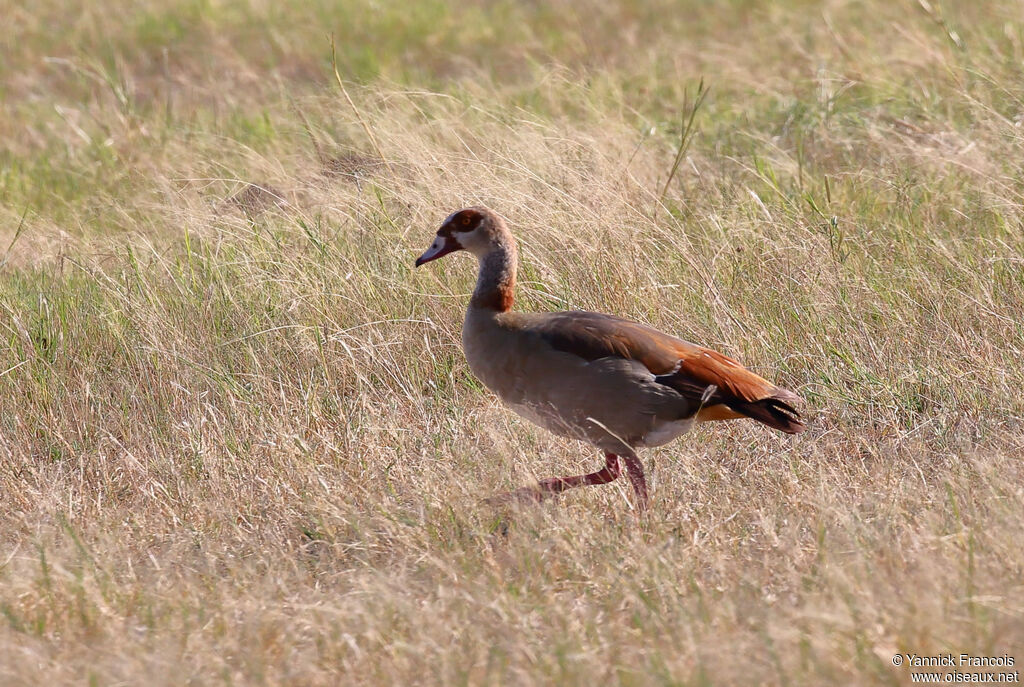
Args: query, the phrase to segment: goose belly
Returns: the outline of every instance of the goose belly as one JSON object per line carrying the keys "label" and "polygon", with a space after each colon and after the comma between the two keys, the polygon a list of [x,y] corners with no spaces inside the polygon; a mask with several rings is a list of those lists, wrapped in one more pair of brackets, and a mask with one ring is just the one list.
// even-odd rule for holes
{"label": "goose belly", "polygon": [[565,418],[553,406],[536,403],[524,402],[516,402],[512,403],[506,402],[507,406],[519,416],[557,435],[578,439],[588,440],[589,436],[585,428],[572,421]]}
{"label": "goose belly", "polygon": [[686,419],[656,423],[654,427],[642,437],[642,445],[646,447],[651,447],[660,446],[671,442],[691,430],[695,423],[695,419],[691,417]]}
{"label": "goose belly", "polygon": [[547,374],[532,379],[543,379],[545,383],[521,385],[498,396],[518,415],[556,434],[585,441],[610,452],[616,452],[643,446],[661,446],[690,430],[694,419],[680,419],[680,414],[685,411],[676,392],[654,382],[653,377],[645,368],[629,360],[606,360],[592,363],[568,364],[561,368],[547,369]]}

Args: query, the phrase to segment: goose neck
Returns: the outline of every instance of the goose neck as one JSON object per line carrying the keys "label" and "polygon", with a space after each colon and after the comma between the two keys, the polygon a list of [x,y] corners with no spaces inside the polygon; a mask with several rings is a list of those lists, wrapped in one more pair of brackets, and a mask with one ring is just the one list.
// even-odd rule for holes
{"label": "goose neck", "polygon": [[508,241],[502,241],[487,253],[480,257],[477,283],[470,304],[470,308],[486,309],[498,312],[505,312],[511,309],[514,299],[517,265],[517,257],[514,244]]}

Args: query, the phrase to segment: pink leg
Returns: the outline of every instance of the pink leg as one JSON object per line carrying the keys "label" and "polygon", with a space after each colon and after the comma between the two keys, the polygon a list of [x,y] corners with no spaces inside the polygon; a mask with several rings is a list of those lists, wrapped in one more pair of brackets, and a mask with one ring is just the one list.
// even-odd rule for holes
{"label": "pink leg", "polygon": [[621,466],[615,454],[606,453],[606,467],[596,472],[584,475],[546,479],[539,482],[537,487],[541,492],[556,494],[571,488],[582,486],[606,484],[618,478],[621,473]]}
{"label": "pink leg", "polygon": [[589,474],[575,476],[552,478],[541,480],[536,486],[521,488],[490,499],[491,503],[500,503],[509,499],[520,500],[540,501],[571,488],[582,486],[606,484],[618,478],[621,474],[621,465],[617,455],[610,453],[606,453],[606,466],[600,470]]}

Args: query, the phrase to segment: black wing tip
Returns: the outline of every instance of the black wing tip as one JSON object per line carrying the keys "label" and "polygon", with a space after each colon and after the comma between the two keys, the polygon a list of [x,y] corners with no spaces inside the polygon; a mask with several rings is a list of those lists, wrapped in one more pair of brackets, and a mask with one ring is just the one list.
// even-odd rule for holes
{"label": "black wing tip", "polygon": [[800,418],[800,413],[786,400],[775,397],[771,397],[753,402],[741,402],[728,404],[733,410],[773,428],[789,434],[799,434],[807,428]]}
{"label": "black wing tip", "polygon": [[800,413],[787,400],[783,400],[776,398],[769,398],[764,401],[769,413],[778,421],[778,424],[772,424],[773,427],[787,433],[796,434],[803,432],[806,428],[805,424],[801,421]]}

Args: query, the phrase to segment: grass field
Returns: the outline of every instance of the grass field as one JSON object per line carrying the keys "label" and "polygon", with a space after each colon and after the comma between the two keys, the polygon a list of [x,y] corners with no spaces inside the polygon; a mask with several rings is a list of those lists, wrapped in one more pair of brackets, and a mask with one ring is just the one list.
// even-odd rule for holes
{"label": "grass field", "polygon": [[[1024,15],[1019,2],[561,1],[290,2],[205,0],[0,1],[7,29],[0,37],[0,685],[334,685],[338,684],[805,685],[909,683],[911,668],[891,665],[894,653],[1024,656]],[[511,414],[468,373],[458,336],[476,265],[462,255],[414,272],[412,263],[449,211],[481,202],[504,214],[519,238],[523,264],[518,309],[582,308],[618,313],[723,351],[807,398],[808,432],[791,438],[749,422],[707,426],[643,456],[652,479],[652,512],[638,519],[625,482],[571,493],[539,508],[500,514],[481,500],[538,478],[597,469],[602,459],[587,446],[553,437]]]}

